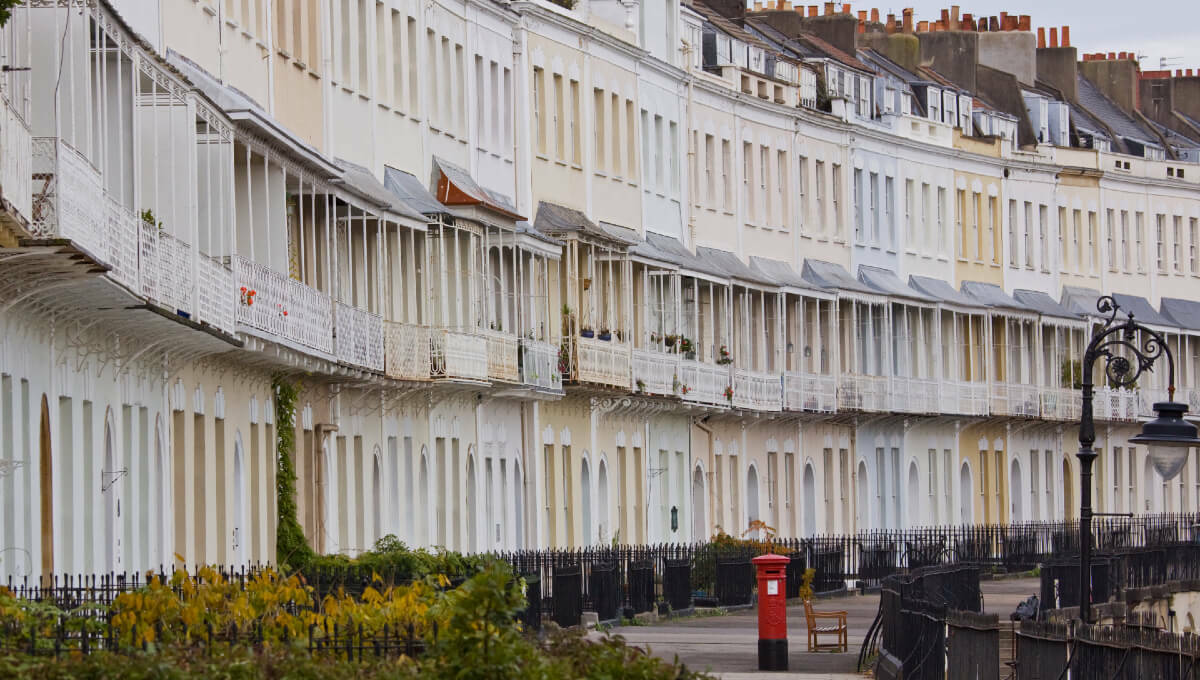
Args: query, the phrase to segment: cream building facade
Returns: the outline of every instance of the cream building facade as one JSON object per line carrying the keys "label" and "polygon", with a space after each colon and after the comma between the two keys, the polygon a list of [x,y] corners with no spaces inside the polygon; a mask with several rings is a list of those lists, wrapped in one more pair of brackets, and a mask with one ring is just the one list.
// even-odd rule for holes
{"label": "cream building facade", "polygon": [[[549,2],[359,0],[66,0],[26,3],[3,29],[1,175],[4,215],[0,246],[0,499],[0,573],[6,577],[276,561],[276,379],[301,386],[295,413],[298,517],[314,549],[356,555],[384,536],[463,551],[700,541],[719,530],[740,534],[760,521],[785,536],[1070,518],[1078,499],[1074,438],[1080,358],[1102,290],[1167,337],[1177,358],[1177,397],[1200,409],[1200,167],[1191,162],[1014,139],[1015,119],[973,105],[971,93],[930,76],[906,80],[876,52],[851,54],[812,37],[778,42],[785,8],[730,18],[702,2],[582,0],[569,9]],[[1200,463],[1164,484],[1131,438],[1167,386],[1158,372],[1131,389],[1099,388],[1099,509],[1116,512],[1192,511],[1200,499]],[[1008,132],[986,137],[979,120]]]}

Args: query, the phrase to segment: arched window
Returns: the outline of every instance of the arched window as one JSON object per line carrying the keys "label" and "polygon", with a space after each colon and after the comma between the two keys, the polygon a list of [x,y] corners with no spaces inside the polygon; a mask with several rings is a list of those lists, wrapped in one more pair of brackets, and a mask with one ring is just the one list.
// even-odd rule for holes
{"label": "arched window", "polygon": [[755,464],[751,464],[748,468],[746,486],[746,502],[747,526],[751,526],[752,524],[760,519],[759,510],[759,491],[758,476]]}
{"label": "arched window", "polygon": [[816,495],[815,474],[812,462],[806,463],[803,478],[803,486],[804,530],[806,536],[813,536],[816,532]]}

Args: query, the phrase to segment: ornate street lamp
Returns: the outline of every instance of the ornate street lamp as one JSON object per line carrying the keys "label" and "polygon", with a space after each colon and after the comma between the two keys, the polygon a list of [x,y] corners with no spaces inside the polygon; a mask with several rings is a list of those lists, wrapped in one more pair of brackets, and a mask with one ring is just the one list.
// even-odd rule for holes
{"label": "ornate street lamp", "polygon": [[[1190,447],[1200,447],[1196,426],[1182,419],[1188,406],[1173,401],[1175,388],[1174,375],[1174,360],[1167,343],[1161,334],[1135,322],[1133,313],[1126,312],[1127,319],[1118,321],[1119,304],[1110,296],[1102,296],[1097,303],[1097,310],[1108,317],[1104,325],[1094,333],[1082,359],[1082,407],[1079,433],[1080,449],[1077,455],[1081,465],[1080,552],[1080,579],[1081,585],[1080,618],[1085,623],[1091,623],[1091,571],[1092,467],[1097,455],[1092,446],[1096,439],[1093,418],[1093,393],[1092,368],[1099,359],[1105,359],[1104,375],[1109,384],[1118,387],[1131,387],[1144,372],[1151,371],[1154,363],[1165,354],[1168,364],[1168,401],[1155,403],[1152,408],[1159,414],[1157,418],[1144,424],[1141,434],[1129,439],[1130,443],[1146,445],[1152,462],[1162,478],[1169,480],[1175,476],[1186,461]],[[1139,331],[1145,334],[1139,344],[1137,336]]]}

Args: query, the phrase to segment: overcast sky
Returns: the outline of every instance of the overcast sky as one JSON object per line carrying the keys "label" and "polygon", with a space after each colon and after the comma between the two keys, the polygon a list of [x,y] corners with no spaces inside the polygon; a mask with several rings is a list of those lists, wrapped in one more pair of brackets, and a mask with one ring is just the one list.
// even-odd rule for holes
{"label": "overcast sky", "polygon": [[[1030,14],[1035,33],[1037,27],[1070,26],[1072,44],[1078,48],[1080,53],[1133,51],[1146,57],[1140,63],[1144,70],[1158,69],[1160,57],[1179,58],[1168,62],[1168,68],[1200,69],[1200,0],[1140,0],[1131,2],[1124,0],[990,0],[983,2],[960,2],[960,12],[987,16],[998,15],[1002,10],[1012,14]],[[903,7],[914,7],[915,21],[939,19],[941,8],[948,8],[954,3],[925,0],[906,0],[902,3],[882,1],[876,4],[862,0],[853,3],[852,10],[878,8],[883,19],[889,12],[901,16]],[[824,4],[804,0],[804,4]]]}

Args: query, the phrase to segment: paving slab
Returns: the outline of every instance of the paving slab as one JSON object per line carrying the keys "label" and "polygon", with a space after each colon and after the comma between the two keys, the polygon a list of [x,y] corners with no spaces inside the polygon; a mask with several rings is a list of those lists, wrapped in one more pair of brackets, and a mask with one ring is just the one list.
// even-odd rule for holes
{"label": "paving slab", "polygon": [[[751,608],[719,615],[668,619],[649,625],[612,627],[611,632],[663,659],[677,659],[693,669],[711,672],[726,680],[740,680],[750,677],[796,678],[810,680],[861,678],[856,672],[858,652],[879,608],[879,596],[876,592],[863,595],[854,593],[813,603],[818,611],[842,610],[847,612],[849,653],[808,652],[806,626],[802,604],[795,602],[788,607],[789,653],[789,671],[780,674],[757,671],[757,611]],[[1006,618],[1020,601],[1037,592],[1039,586],[1036,578],[983,581],[984,611]]]}

